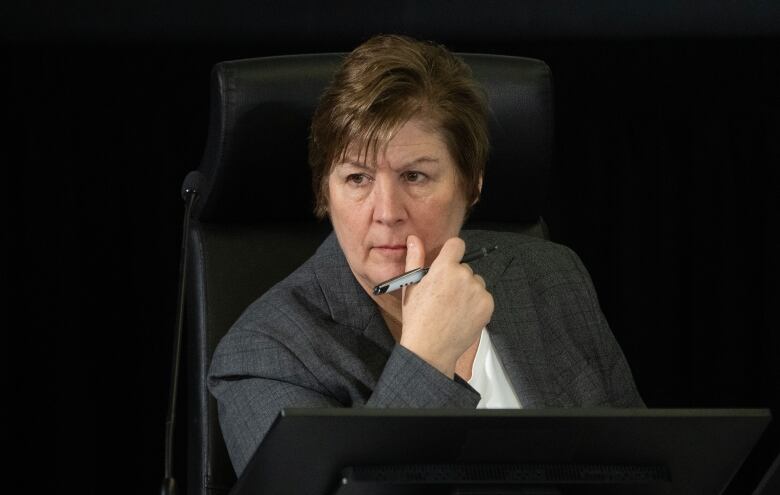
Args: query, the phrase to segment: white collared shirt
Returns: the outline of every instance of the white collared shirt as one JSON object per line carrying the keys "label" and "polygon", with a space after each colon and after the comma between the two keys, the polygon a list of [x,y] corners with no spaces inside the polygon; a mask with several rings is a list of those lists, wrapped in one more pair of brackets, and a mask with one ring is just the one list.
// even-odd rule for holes
{"label": "white collared shirt", "polygon": [[468,384],[481,394],[481,399],[476,408],[494,409],[505,408],[523,408],[512,385],[509,381],[505,371],[498,357],[486,328],[483,328],[477,350],[472,367],[472,374]]}

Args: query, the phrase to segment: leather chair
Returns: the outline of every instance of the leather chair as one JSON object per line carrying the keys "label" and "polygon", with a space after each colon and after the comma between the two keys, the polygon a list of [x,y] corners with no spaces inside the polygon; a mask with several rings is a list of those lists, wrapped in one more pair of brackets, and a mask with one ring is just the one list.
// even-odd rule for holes
{"label": "leather chair", "polygon": [[[188,463],[187,492],[193,495],[225,494],[236,480],[220,431],[216,403],[207,391],[206,378],[213,349],[246,306],[308,258],[331,229],[328,223],[315,221],[312,213],[313,203],[307,159],[308,126],[319,96],[344,54],[321,54],[258,58],[217,63],[212,72],[211,117],[205,153],[199,169],[206,178],[193,214],[188,269]],[[491,155],[488,162],[482,197],[466,226],[516,230],[547,238],[547,230],[540,216],[552,154],[553,106],[551,72],[545,63],[533,59],[490,55],[462,54],[487,93],[490,104]]]}

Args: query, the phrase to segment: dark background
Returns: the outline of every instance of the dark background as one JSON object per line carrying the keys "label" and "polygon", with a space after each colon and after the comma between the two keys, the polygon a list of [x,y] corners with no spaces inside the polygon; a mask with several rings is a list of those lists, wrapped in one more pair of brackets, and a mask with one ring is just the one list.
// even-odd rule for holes
{"label": "dark background", "polygon": [[[7,401],[24,420],[10,432],[20,445],[18,461],[35,469],[33,481],[41,489],[154,493],[160,483],[182,209],[178,188],[186,172],[197,167],[206,137],[210,67],[221,60],[301,52],[348,51],[374,33],[398,32],[442,42],[453,50],[521,55],[544,59],[553,69],[556,91],[556,159],[546,216],[553,238],[574,248],[590,269],[605,312],[631,364],[640,391],[650,407],[769,407],[780,414],[780,376],[777,304],[780,135],[780,3],[771,1],[715,2],[672,1],[598,2],[537,1],[323,2],[239,2],[229,5],[204,0],[187,2],[5,2],[0,8],[3,102],[1,115],[5,252],[1,276],[11,293],[2,321],[8,337]],[[773,424],[737,478],[731,493],[747,493],[780,448],[780,429]],[[268,184],[262,190],[283,192],[300,184]],[[179,461],[178,480],[184,482],[184,465]]]}

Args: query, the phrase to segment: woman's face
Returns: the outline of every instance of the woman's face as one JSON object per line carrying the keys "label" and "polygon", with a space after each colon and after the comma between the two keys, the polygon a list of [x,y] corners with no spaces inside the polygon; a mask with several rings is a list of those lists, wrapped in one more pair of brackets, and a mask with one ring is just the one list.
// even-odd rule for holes
{"label": "woman's face", "polygon": [[426,253],[426,265],[430,265],[447,239],[458,235],[464,219],[467,207],[455,163],[438,133],[431,131],[420,120],[412,119],[404,125],[388,143],[383,153],[378,153],[375,162],[370,153],[361,163],[357,150],[349,149],[343,162],[336,163],[328,177],[329,213],[335,232],[352,271],[362,286],[370,293],[374,286],[405,271],[406,237],[412,233],[422,240]]}

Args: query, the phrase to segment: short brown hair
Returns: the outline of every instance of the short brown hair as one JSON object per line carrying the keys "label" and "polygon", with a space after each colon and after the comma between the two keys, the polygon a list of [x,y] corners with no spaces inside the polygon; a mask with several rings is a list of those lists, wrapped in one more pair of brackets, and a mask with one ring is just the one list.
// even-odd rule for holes
{"label": "short brown hair", "polygon": [[457,166],[463,191],[469,206],[479,197],[479,182],[483,174],[489,149],[486,99],[482,90],[474,80],[469,66],[441,45],[397,35],[380,35],[366,41],[347,56],[324,92],[313,117],[309,142],[309,161],[315,198],[315,213],[320,219],[326,215],[328,196],[327,179],[337,159],[343,159],[350,145],[360,145],[361,154],[371,151],[375,154],[391,139],[395,132],[413,117],[422,117],[440,134]]}

